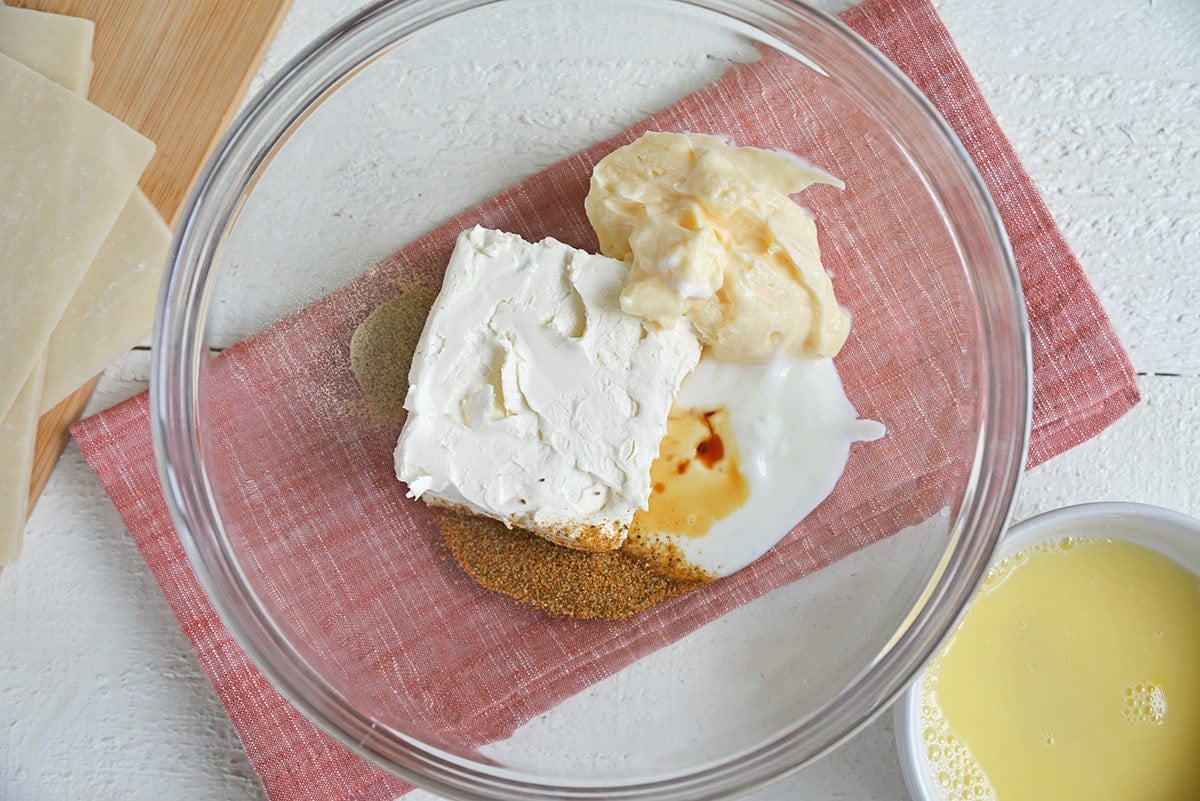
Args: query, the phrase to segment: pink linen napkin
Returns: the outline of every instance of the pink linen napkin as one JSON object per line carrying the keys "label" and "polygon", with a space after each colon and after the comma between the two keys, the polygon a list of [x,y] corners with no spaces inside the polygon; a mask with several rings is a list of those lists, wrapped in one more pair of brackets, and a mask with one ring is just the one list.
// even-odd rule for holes
{"label": "pink linen napkin", "polygon": [[[857,475],[877,493],[839,492],[765,558],[741,573],[624,622],[573,623],[548,619],[474,587],[443,557],[420,504],[407,501],[389,469],[395,426],[366,422],[351,412],[362,400],[347,366],[348,335],[373,307],[396,291],[397,279],[435,286],[457,232],[476,222],[536,239],[548,235],[595,250],[581,203],[594,160],[647,128],[731,133],[739,143],[790,149],[837,170],[848,184],[844,193],[829,190],[810,201],[825,228],[872,216],[853,213],[884,201],[877,183],[844,173],[837,142],[809,141],[793,122],[754,112],[755,106],[806,113],[808,76],[780,58],[734,67],[720,80],[617,138],[553,166],[420,239],[346,288],[224,353],[210,366],[208,409],[214,463],[222,486],[244,488],[222,499],[247,557],[246,572],[266,598],[288,599],[277,611],[297,643],[319,642],[338,635],[340,621],[357,620],[364,630],[390,629],[390,643],[360,643],[355,665],[331,665],[346,684],[380,700],[417,736],[460,738],[464,749],[495,741],[565,698],[737,606],[892,533],[953,501],[955,445],[928,434],[955,411],[916,406],[910,388],[928,380],[958,385],[950,355],[963,344],[953,337],[917,342],[882,365],[866,344],[916,326],[901,308],[856,316],[854,333],[839,361],[848,392],[862,415],[886,421],[889,437],[853,452],[843,483]],[[867,0],[842,18],[907,73],[950,123],[975,161],[1001,211],[1019,266],[1033,335],[1035,385],[1030,464],[1037,464],[1095,435],[1139,400],[1132,369],[1087,280],[990,112],[928,0]],[[182,551],[161,496],[150,442],[147,399],[144,394],[77,424],[72,431],[134,538],[215,689],[272,801],[391,798],[409,789],[328,739],[282,699],[236,645],[206,599]],[[870,308],[854,299],[888,297],[878,271],[853,270],[866,258],[890,264],[888,245],[902,231],[832,230],[822,243],[841,297],[853,310]],[[337,558],[303,565],[303,586],[268,568],[280,558],[300,564],[314,552]],[[900,265],[909,281],[930,280],[917,265]],[[521,643],[520,661],[496,644]],[[438,639],[453,620],[456,642]],[[322,653],[304,655],[322,665]]]}

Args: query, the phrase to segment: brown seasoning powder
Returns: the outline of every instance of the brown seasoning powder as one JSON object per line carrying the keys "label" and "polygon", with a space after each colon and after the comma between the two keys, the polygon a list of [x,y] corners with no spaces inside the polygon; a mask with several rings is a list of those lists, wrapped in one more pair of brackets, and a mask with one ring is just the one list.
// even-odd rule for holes
{"label": "brown seasoning powder", "polygon": [[566,548],[520,529],[509,529],[497,521],[456,510],[433,507],[434,516],[454,559],[481,586],[561,617],[615,619],[628,617],[666,598],[698,588],[712,578],[694,568],[684,571],[678,566],[687,564],[679,553],[666,553],[675,546],[663,545],[654,562],[675,565],[678,578],[667,577],[623,549],[604,552],[589,552]]}
{"label": "brown seasoning powder", "polygon": [[404,421],[406,414],[403,407],[408,387],[408,376],[414,352],[436,293],[421,289],[407,290],[380,305],[355,329],[350,342],[350,359],[353,372],[363,391],[372,417],[385,420]]}
{"label": "brown seasoning powder", "polygon": [[[430,505],[450,553],[466,573],[481,586],[543,610],[552,615],[586,619],[617,619],[629,617],[671,596],[687,592],[711,581],[713,577],[690,565],[673,543],[642,542],[640,537],[630,538],[621,549],[592,552],[565,547],[520,529],[509,529],[501,522],[464,512]],[[352,336],[350,351],[351,367],[363,391],[372,417],[403,422],[409,369],[426,317],[437,293],[413,288],[383,303],[360,324]]]}

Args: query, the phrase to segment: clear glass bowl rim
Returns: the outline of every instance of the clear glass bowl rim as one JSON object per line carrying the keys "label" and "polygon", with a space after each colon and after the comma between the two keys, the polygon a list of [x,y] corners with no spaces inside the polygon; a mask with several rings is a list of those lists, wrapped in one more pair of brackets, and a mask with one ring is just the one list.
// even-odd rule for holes
{"label": "clear glass bowl rim", "polygon": [[795,0],[662,0],[663,5],[692,6],[753,26],[757,9],[767,18],[781,13],[847,43],[924,118],[954,161],[973,208],[985,227],[1002,292],[976,293],[984,352],[982,422],[972,474],[942,563],[926,589],[924,601],[877,659],[833,700],[785,732],[747,753],[683,774],[651,781],[547,784],[534,778],[488,769],[435,750],[381,726],[351,707],[294,649],[273,622],[240,569],[223,530],[201,456],[199,398],[206,314],[225,238],[259,172],[304,117],[305,110],[404,35],[441,19],[506,0],[380,0],[339,23],[298,54],[249,102],[210,157],[182,212],[168,257],[153,338],[150,409],[154,447],[166,503],[192,567],[219,616],[243,650],[285,698],[325,732],[356,753],[406,781],[445,796],[484,801],[547,798],[704,801],[746,792],[813,761],[868,723],[905,688],[951,630],[976,587],[1008,519],[1028,448],[1032,380],[1029,335],[1017,272],[1000,217],[972,161],[936,110],[899,70],[836,18]]}

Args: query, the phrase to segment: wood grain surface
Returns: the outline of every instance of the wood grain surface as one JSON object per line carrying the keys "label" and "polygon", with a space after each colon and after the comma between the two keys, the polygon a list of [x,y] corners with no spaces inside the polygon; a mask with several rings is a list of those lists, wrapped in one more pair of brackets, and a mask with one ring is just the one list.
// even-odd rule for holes
{"label": "wood grain surface", "polygon": [[[96,25],[93,54],[94,70],[89,99],[154,141],[158,148],[139,185],[173,228],[191,184],[220,135],[229,124],[290,3],[286,0],[173,0],[169,2],[135,0],[9,0],[11,5],[93,19]],[[67,427],[78,418],[96,385],[94,379],[47,413],[40,419],[35,447],[30,508],[31,512],[69,437]]]}

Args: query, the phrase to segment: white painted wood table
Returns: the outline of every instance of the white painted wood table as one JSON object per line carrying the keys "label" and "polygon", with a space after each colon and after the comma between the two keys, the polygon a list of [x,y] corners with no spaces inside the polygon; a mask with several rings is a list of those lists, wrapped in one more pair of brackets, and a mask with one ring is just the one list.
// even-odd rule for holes
{"label": "white painted wood table", "polygon": [[[1102,500],[1141,501],[1200,516],[1200,257],[1200,2],[1190,0],[939,0],[939,10],[1007,132],[1082,262],[1133,359],[1144,403],[1099,437],[1028,473],[1017,505],[1016,519],[1066,504]],[[140,556],[76,446],[66,452],[28,526],[24,556],[0,578],[0,799],[254,799],[262,794],[233,732]],[[807,798],[901,801],[907,797],[893,746],[891,720],[886,714],[825,759],[750,797],[759,801]],[[358,4],[353,0],[295,0],[257,82],[280,67],[300,47]],[[95,412],[147,387],[148,354],[135,351],[108,371],[92,403]]]}

